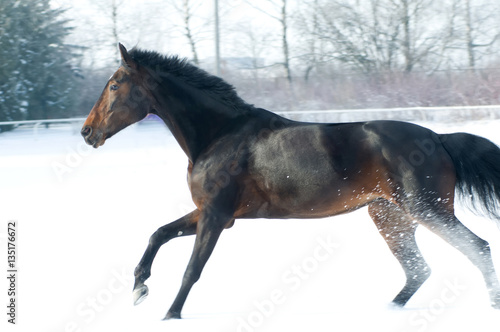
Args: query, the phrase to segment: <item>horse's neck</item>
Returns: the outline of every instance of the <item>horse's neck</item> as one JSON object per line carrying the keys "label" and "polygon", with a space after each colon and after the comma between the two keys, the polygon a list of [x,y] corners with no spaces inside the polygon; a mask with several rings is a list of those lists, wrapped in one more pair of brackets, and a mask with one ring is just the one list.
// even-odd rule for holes
{"label": "horse's neck", "polygon": [[190,96],[189,93],[171,93],[167,94],[159,92],[161,95],[155,96],[159,104],[156,111],[159,117],[164,121],[171,131],[173,135],[190,160],[194,162],[202,151],[208,146],[221,134],[220,132],[223,128],[227,128],[230,123],[236,116],[233,110],[228,109],[228,107],[210,99],[205,103],[194,96]]}

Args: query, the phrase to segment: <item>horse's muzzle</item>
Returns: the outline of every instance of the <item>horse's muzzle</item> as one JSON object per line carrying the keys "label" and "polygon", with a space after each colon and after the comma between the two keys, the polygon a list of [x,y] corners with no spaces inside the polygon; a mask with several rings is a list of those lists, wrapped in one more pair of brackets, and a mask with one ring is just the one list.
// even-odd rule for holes
{"label": "horse's muzzle", "polygon": [[86,125],[86,126],[83,127],[81,131],[81,135],[82,135],[84,139],[86,139],[92,134],[92,130],[93,131],[91,126]]}
{"label": "horse's muzzle", "polygon": [[84,139],[87,144],[93,146],[94,148],[98,148],[98,147],[103,145],[106,138],[106,137],[101,131],[97,130],[97,131],[93,130],[91,126],[86,125],[82,128],[81,133]]}

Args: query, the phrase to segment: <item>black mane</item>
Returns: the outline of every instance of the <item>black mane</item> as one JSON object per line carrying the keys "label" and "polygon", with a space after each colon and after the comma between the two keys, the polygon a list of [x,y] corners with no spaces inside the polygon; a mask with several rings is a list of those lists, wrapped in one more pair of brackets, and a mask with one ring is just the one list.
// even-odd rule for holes
{"label": "black mane", "polygon": [[188,59],[175,56],[166,56],[153,51],[149,51],[133,48],[128,54],[141,66],[147,67],[152,70],[158,70],[162,72],[168,73],[181,80],[187,84],[195,88],[203,91],[207,94],[232,108],[243,111],[253,107],[239,97],[234,87],[222,79],[207,72],[190,63]]}

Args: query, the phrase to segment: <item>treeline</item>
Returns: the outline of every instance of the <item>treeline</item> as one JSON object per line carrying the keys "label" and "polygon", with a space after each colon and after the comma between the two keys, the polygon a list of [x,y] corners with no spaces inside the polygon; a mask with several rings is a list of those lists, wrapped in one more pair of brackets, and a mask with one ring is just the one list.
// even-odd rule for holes
{"label": "treeline", "polygon": [[367,74],[375,73],[424,71],[429,74],[442,70],[469,69],[473,71],[498,59],[500,28],[498,24],[500,17],[500,2],[492,0],[310,0],[307,9],[301,12],[296,19],[297,30],[302,32],[303,40],[301,50],[308,65],[305,72],[316,69],[320,64],[334,62],[352,70]]}
{"label": "treeline", "polygon": [[[273,17],[281,33],[274,47],[280,48],[282,62],[276,66],[291,84],[276,80],[271,81],[264,75],[252,74],[250,82],[237,77],[233,80],[251,100],[263,101],[268,108],[285,110],[296,109],[324,109],[475,105],[500,104],[500,2],[488,0],[308,0],[299,1],[267,1],[275,6]],[[253,36],[246,41],[258,41],[249,49],[265,51],[258,45],[259,39]],[[274,86],[280,90],[266,94]]]}
{"label": "treeline", "polygon": [[[364,108],[498,104],[500,96],[500,2],[491,0],[238,0],[220,0],[221,24],[222,76],[235,85],[240,93],[248,102],[274,110]],[[87,114],[117,64],[116,45],[118,41],[154,50],[176,52],[164,46],[174,39],[185,44],[188,57],[208,70],[213,72],[212,50],[213,24],[212,18],[207,13],[207,0],[175,0],[134,2],[130,0],[97,0],[92,2],[97,14],[84,18],[71,13],[71,8],[59,9],[50,6],[50,0],[0,0],[0,121],[81,116]]]}
{"label": "treeline", "polygon": [[49,0],[0,0],[0,121],[12,121],[19,120],[56,118],[72,116],[72,111],[76,105],[78,92],[78,72],[75,66],[77,64],[76,47],[68,46],[66,38],[71,30],[67,21],[61,19],[62,11],[50,8]]}

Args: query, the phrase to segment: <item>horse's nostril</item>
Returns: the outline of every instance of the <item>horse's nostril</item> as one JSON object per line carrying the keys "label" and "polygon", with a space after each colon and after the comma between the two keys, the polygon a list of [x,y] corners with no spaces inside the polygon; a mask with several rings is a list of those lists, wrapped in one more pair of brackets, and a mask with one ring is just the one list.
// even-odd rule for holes
{"label": "horse's nostril", "polygon": [[92,128],[89,126],[84,126],[81,131],[81,135],[85,138],[91,135],[92,132]]}

